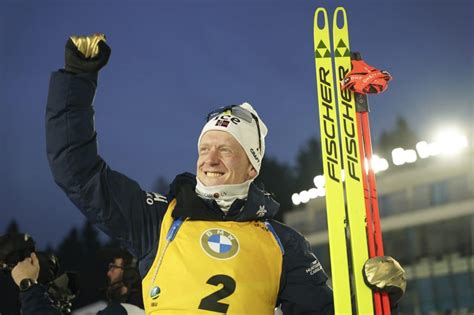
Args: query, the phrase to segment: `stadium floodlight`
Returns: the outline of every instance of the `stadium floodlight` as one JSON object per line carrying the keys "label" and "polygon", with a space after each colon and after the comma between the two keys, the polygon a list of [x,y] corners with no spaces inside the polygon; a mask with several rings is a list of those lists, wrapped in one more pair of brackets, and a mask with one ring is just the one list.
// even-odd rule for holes
{"label": "stadium floodlight", "polygon": [[318,191],[317,189],[313,187],[314,188],[309,189],[308,192],[310,199],[314,199],[318,197]]}
{"label": "stadium floodlight", "polygon": [[412,163],[416,162],[417,158],[417,155],[415,150],[409,149],[404,151],[405,161],[407,163]]}
{"label": "stadium floodlight", "polygon": [[435,138],[435,142],[439,144],[441,153],[448,155],[453,155],[459,153],[460,151],[468,146],[468,142],[466,137],[458,130],[454,128],[447,128],[440,131]]}
{"label": "stadium floodlight", "polygon": [[434,142],[429,144],[429,152],[430,156],[434,156],[438,155],[442,153],[442,148],[440,144],[436,142]]}
{"label": "stadium floodlight", "polygon": [[304,190],[302,191],[301,191],[299,195],[300,197],[301,202],[304,203],[305,203],[309,202],[310,198],[308,191]]}
{"label": "stadium floodlight", "polygon": [[370,163],[372,168],[374,171],[376,173],[387,170],[389,167],[388,161],[387,160],[376,155],[373,155]]}
{"label": "stadium floodlight", "polygon": [[323,175],[318,175],[316,176],[315,176],[313,180],[315,187],[320,188],[324,187],[325,185],[325,179]]}
{"label": "stadium floodlight", "polygon": [[[393,149],[391,153],[392,157],[392,161],[394,165],[399,166],[409,163],[414,163],[419,158],[423,159],[441,154],[448,155],[453,155],[459,152],[469,146],[468,138],[452,127],[451,129],[446,129],[439,133],[434,142],[421,141],[416,144],[416,150],[410,149],[406,150],[400,147]],[[308,191],[304,190],[299,193],[294,193],[291,198],[294,205],[298,205],[302,203],[307,203],[311,199],[321,197],[325,197],[326,193],[325,186],[325,177],[322,175],[318,175],[313,178],[314,187],[309,189]],[[389,164],[387,160],[374,154],[371,161],[365,159],[364,163],[368,171],[368,165],[377,173],[389,169]],[[345,182],[345,172],[341,168],[341,180]]]}
{"label": "stadium floodlight", "polygon": [[392,150],[392,160],[393,164],[399,166],[405,164],[405,150],[402,148],[396,148]]}
{"label": "stadium floodlight", "polygon": [[318,188],[318,195],[321,197],[325,197],[326,193],[326,189],[324,187],[322,188]]}
{"label": "stadium floodlight", "polygon": [[427,158],[431,156],[430,147],[430,145],[425,141],[421,141],[416,144],[416,150],[420,158],[423,159]]}
{"label": "stadium floodlight", "polygon": [[293,193],[291,199],[292,199],[292,203],[297,206],[297,205],[301,204],[301,200],[299,194],[297,193]]}

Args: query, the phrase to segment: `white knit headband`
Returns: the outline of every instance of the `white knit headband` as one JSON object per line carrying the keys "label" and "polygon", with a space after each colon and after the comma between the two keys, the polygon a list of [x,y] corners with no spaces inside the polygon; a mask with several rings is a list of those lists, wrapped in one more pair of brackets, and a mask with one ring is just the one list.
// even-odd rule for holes
{"label": "white knit headband", "polygon": [[[220,113],[208,121],[203,128],[198,140],[198,147],[204,133],[211,130],[216,130],[228,132],[239,142],[258,174],[260,170],[262,161],[265,151],[265,137],[268,133],[268,129],[251,105],[248,103],[244,103],[238,106],[252,114],[258,119],[258,127],[257,122],[254,118],[249,122],[232,114],[231,110]],[[259,139],[259,130],[260,132],[260,142]]]}

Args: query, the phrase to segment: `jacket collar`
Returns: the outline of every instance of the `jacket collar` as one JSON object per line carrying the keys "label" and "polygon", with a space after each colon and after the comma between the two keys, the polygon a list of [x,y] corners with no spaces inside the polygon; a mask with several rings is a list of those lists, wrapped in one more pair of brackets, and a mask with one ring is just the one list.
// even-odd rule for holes
{"label": "jacket collar", "polygon": [[254,182],[250,185],[248,196],[246,201],[238,199],[231,206],[227,214],[221,211],[215,200],[202,199],[196,195],[195,191],[196,181],[195,175],[190,173],[184,173],[177,176],[171,185],[168,197],[170,200],[176,197],[177,203],[172,215],[174,217],[183,217],[192,220],[221,221],[238,221],[240,222],[258,220],[266,220],[274,217],[279,208],[279,203],[274,200],[271,195],[259,187]]}

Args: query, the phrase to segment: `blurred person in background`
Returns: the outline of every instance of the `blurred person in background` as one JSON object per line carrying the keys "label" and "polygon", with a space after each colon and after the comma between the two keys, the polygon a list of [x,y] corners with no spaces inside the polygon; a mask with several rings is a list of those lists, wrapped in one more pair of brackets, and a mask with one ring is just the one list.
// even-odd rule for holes
{"label": "blurred person in background", "polygon": [[106,308],[98,313],[98,315],[133,315],[144,314],[141,285],[141,278],[138,269],[136,260],[132,255],[125,251],[118,251],[113,257],[112,261],[108,266],[107,279],[108,277],[108,286],[106,290],[106,293],[108,304]]}
{"label": "blurred person in background", "polygon": [[31,256],[26,258],[22,261],[18,262],[11,272],[12,277],[15,283],[19,288],[20,293],[21,311],[22,315],[62,315],[63,313],[53,305],[53,301],[48,297],[47,288],[38,282],[38,279],[40,271],[40,266],[39,261],[35,253],[32,253]]}

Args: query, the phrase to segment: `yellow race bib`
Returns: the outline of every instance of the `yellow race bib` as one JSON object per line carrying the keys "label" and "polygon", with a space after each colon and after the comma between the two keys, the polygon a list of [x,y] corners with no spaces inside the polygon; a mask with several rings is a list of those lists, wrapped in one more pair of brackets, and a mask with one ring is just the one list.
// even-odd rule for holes
{"label": "yellow race bib", "polygon": [[146,314],[168,315],[166,314],[273,314],[277,299],[282,268],[282,252],[277,240],[265,223],[257,221],[242,222],[226,221],[197,221],[187,220],[179,224],[170,216],[176,204],[174,199],[169,206],[161,227],[158,251],[152,266],[143,280],[143,295]]}

